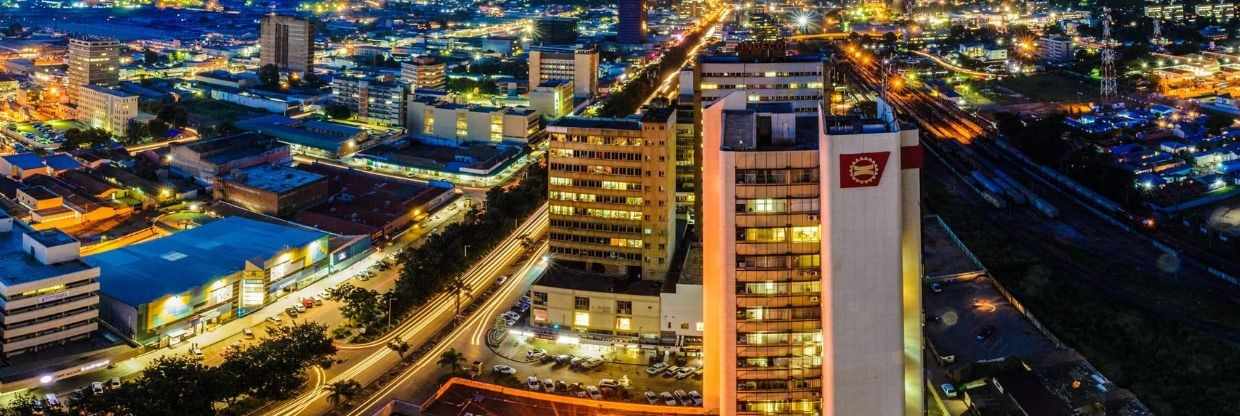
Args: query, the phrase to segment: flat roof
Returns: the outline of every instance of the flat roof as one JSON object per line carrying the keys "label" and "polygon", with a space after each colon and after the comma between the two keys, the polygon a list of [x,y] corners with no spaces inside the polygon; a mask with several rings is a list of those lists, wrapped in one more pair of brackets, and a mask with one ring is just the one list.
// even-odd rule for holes
{"label": "flat roof", "polygon": [[552,263],[533,285],[583,291],[623,294],[639,296],[659,296],[663,285],[663,281],[647,280],[632,280],[625,276],[616,276],[596,274]]}
{"label": "flat roof", "polygon": [[316,240],[328,237],[325,233],[304,228],[263,222],[242,217],[227,217],[198,227],[154,240],[86,257],[86,263],[100,267],[102,288],[105,294],[132,306],[144,304],[170,294],[178,294],[205,285],[213,280],[243,270],[247,262],[262,263],[289,248],[302,247]]}
{"label": "flat roof", "polygon": [[553,121],[549,123],[549,127],[584,128],[612,129],[623,130],[641,130],[640,120],[636,118],[602,118],[594,117],[566,116]]}
{"label": "flat roof", "polygon": [[230,175],[228,181],[241,184],[248,187],[275,193],[284,193],[325,178],[321,175],[289,167],[273,165],[258,165],[252,167],[241,169]]}
{"label": "flat roof", "polygon": [[[78,259],[50,265],[43,264],[22,249],[22,234],[29,234],[37,241],[49,246],[54,246],[75,241],[72,237],[59,230],[54,229],[43,231],[36,231],[19,221],[14,220],[12,231],[0,233],[0,284],[11,286],[63,275],[88,269],[92,267]],[[2,218],[9,218],[8,214],[1,211]]]}

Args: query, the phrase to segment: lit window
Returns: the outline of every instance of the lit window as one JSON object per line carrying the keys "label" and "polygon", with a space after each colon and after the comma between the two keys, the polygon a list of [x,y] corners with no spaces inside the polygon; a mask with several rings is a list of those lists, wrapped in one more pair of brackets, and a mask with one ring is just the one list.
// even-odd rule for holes
{"label": "lit window", "polygon": [[[616,324],[616,330],[622,330],[626,331],[631,330],[631,318],[622,317],[617,319]],[[587,319],[588,322],[588,316]]]}
{"label": "lit window", "polygon": [[792,242],[797,243],[811,243],[820,241],[820,234],[819,227],[815,225],[816,226],[804,226],[792,227]]}
{"label": "lit window", "polygon": [[696,325],[696,330],[699,331],[704,331],[704,322],[697,322]]}
{"label": "lit window", "polygon": [[588,312],[575,312],[574,319],[574,326],[589,326],[590,317]]}

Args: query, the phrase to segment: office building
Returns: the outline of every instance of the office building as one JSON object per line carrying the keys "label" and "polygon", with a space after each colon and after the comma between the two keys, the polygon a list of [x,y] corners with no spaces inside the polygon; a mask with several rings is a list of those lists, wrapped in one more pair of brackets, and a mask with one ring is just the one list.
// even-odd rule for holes
{"label": "office building", "polygon": [[119,51],[121,47],[120,43],[114,39],[87,37],[69,38],[69,45],[67,58],[68,64],[67,76],[68,82],[68,94],[70,101],[76,103],[78,91],[82,86],[93,85],[109,86],[116,84],[119,80]]}
{"label": "office building", "polygon": [[10,359],[17,355],[89,337],[98,329],[99,307],[100,269],[86,264],[79,257],[80,243],[65,233],[55,229],[38,231],[0,211],[0,273],[0,339],[0,357]]}
{"label": "office building", "polygon": [[525,143],[541,134],[543,129],[540,117],[535,110],[525,107],[493,107],[489,106],[456,104],[428,96],[412,98],[407,113],[407,130],[421,142],[434,145],[461,146],[471,143],[497,143],[506,142]]}
{"label": "office building", "polygon": [[167,346],[201,333],[213,326],[250,313],[325,276],[329,265],[328,234],[304,228],[259,221],[241,217],[227,217],[195,228],[153,240],[86,257],[85,262],[102,268],[100,279],[103,285],[102,316],[118,333],[144,345]]}
{"label": "office building", "polygon": [[704,370],[703,390],[706,408],[722,415],[800,414],[894,416],[923,415],[920,228],[919,176],[921,156],[917,130],[902,126],[886,104],[879,101],[875,115],[865,117],[799,117],[790,103],[752,103],[739,91],[703,109],[703,211]]}
{"label": "office building", "polygon": [[529,98],[531,107],[543,117],[550,119],[556,119],[569,114],[573,111],[573,83],[569,80],[548,80],[530,89]]}
{"label": "office building", "polygon": [[567,332],[589,333],[593,337],[608,335],[611,343],[654,344],[659,341],[661,319],[660,308],[662,281],[600,278],[596,275],[564,267],[553,267],[530,287],[531,304],[530,323],[537,327],[559,328]]}
{"label": "office building", "polygon": [[169,170],[174,175],[191,178],[204,185],[214,184],[216,178],[233,170],[264,164],[288,164],[292,160],[289,146],[271,137],[254,133],[245,133],[237,135],[171,146],[168,156]]}
{"label": "office building", "polygon": [[549,160],[550,252],[559,262],[578,265],[592,272],[662,281],[669,267],[675,243],[674,220],[674,191],[675,113],[669,109],[648,109],[638,118],[605,118],[563,117],[548,125],[550,145]]}
{"label": "office building", "polygon": [[405,87],[388,77],[337,77],[330,82],[334,102],[349,107],[360,120],[384,126],[401,126],[404,121],[405,107]]}
{"label": "office building", "polygon": [[574,18],[551,16],[539,18],[534,21],[532,37],[531,42],[537,44],[572,44],[578,41],[578,20]]}
{"label": "office building", "polygon": [[1226,23],[1235,18],[1235,3],[1200,3],[1195,6],[1195,14],[1199,20],[1212,21],[1218,23]]}
{"label": "office building", "polygon": [[419,56],[410,62],[402,63],[401,68],[401,80],[410,90],[425,89],[431,89],[440,90],[445,88],[446,84],[446,65],[435,58],[431,56]]}
{"label": "office building", "polygon": [[617,39],[619,43],[630,44],[639,44],[645,41],[647,30],[647,17],[646,4],[645,0],[619,0],[617,7],[618,18],[617,29]]}
{"label": "office building", "polygon": [[537,86],[548,80],[569,80],[573,82],[575,98],[590,98],[597,92],[598,84],[599,53],[596,47],[592,46],[579,48],[569,47],[537,46],[530,49],[528,62],[529,66],[529,86]]}
{"label": "office building", "polygon": [[91,85],[87,85],[78,89],[77,120],[82,122],[93,128],[99,128],[117,136],[124,136],[128,130],[129,122],[138,115],[138,96],[112,89]]}
{"label": "office building", "polygon": [[697,134],[700,123],[697,104],[694,93],[694,69],[683,69],[678,75],[678,87],[679,91],[674,104],[677,115],[676,120],[676,194],[677,214],[679,218],[689,219],[696,218],[696,212],[697,190],[699,186],[700,176],[700,164],[698,158],[698,150],[700,141]]}
{"label": "office building", "polygon": [[1167,21],[1180,22],[1184,21],[1184,4],[1151,4],[1144,7],[1145,16],[1154,19]]}
{"label": "office building", "polygon": [[262,17],[260,28],[260,65],[274,65],[282,71],[287,71],[303,73],[312,71],[314,56],[314,27],[308,20],[290,16],[282,16],[273,14]]}

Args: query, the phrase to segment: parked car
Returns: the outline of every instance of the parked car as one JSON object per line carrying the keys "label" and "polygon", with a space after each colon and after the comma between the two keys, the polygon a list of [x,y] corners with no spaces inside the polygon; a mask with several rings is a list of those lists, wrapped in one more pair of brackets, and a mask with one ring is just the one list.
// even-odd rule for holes
{"label": "parked car", "polygon": [[656,375],[661,373],[667,368],[667,364],[663,362],[659,362],[652,365],[645,370],[650,375]]}
{"label": "parked car", "polygon": [[581,368],[586,369],[593,369],[598,367],[604,363],[603,359],[595,357],[586,359],[581,365]]}
{"label": "parked car", "polygon": [[573,357],[570,361],[570,366],[574,368],[580,367],[586,360],[586,358],[584,357]]}
{"label": "parked car", "polygon": [[616,388],[620,385],[616,380],[612,379],[601,379],[598,384],[601,387]]}
{"label": "parked car", "polygon": [[544,379],[542,382],[542,387],[544,391],[549,392],[555,392],[555,384],[552,379],[547,378],[549,379]]}
{"label": "parked car", "polygon": [[661,392],[660,397],[665,405],[674,406],[678,404],[670,392]]}
{"label": "parked car", "polygon": [[248,328],[244,328],[243,331],[243,335],[248,338],[253,338],[256,336],[255,335],[252,329]]}
{"label": "parked car", "polygon": [[565,381],[561,380],[556,380],[555,385],[557,390],[564,392],[569,392],[569,386]]}
{"label": "parked car", "polygon": [[48,407],[55,408],[60,406],[61,404],[57,397],[55,393],[48,393],[44,395],[45,402]]}
{"label": "parked car", "polygon": [[277,325],[281,324],[281,320],[280,316],[276,315],[267,318],[267,321]]}
{"label": "parked car", "polygon": [[120,379],[118,378],[113,378],[108,381],[108,387],[111,389],[115,389],[120,388],[122,384]]}
{"label": "parked car", "polygon": [[539,379],[534,376],[529,376],[527,379],[527,386],[530,390],[537,391],[541,389],[541,385]]}
{"label": "parked car", "polygon": [[518,372],[516,369],[510,366],[506,365],[495,365],[492,369],[493,373],[500,374],[514,375]]}
{"label": "parked car", "polygon": [[506,320],[516,320],[520,318],[520,315],[517,313],[512,311],[508,311],[501,315],[502,318]]}
{"label": "parked car", "polygon": [[566,354],[562,354],[554,357],[554,359],[557,365],[562,365],[569,364],[573,358],[573,356]]}
{"label": "parked car", "polygon": [[190,348],[190,353],[193,355],[200,357],[204,355],[204,351],[199,347],[198,346],[194,346]]}
{"label": "parked car", "polygon": [[669,378],[674,376],[680,369],[680,367],[676,366],[671,366],[667,368],[663,374],[664,377],[668,377]]}
{"label": "parked car", "polygon": [[645,391],[644,395],[648,403],[653,404],[657,404],[659,401],[658,397],[654,392],[650,391]]}
{"label": "parked car", "polygon": [[293,309],[297,311],[299,313],[305,313],[307,309],[307,307],[302,304],[298,304],[293,307]]}
{"label": "parked car", "polygon": [[526,360],[539,360],[546,355],[546,351],[540,348],[536,348],[526,352]]}
{"label": "parked car", "polygon": [[598,400],[602,400],[603,398],[601,391],[595,386],[591,385],[586,387],[586,391],[588,395],[591,399]]}
{"label": "parked car", "polygon": [[91,389],[92,393],[97,395],[100,394],[104,393],[104,384],[101,382],[92,382],[91,385]]}
{"label": "parked car", "polygon": [[692,402],[694,406],[702,406],[703,402],[703,399],[700,393],[694,390],[688,392],[688,395]]}
{"label": "parked car", "polygon": [[687,366],[679,368],[679,369],[675,375],[675,379],[684,379],[694,374],[696,368]]}
{"label": "parked car", "polygon": [[684,406],[690,405],[691,401],[686,393],[682,390],[676,390],[672,393],[677,402],[681,405],[686,405]]}

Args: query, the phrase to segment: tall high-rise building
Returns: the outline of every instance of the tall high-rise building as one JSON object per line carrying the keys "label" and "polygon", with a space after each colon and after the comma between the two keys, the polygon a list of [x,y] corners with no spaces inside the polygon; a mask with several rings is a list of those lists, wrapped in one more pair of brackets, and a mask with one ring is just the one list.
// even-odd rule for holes
{"label": "tall high-rise building", "polygon": [[579,47],[538,46],[531,48],[529,55],[529,76],[528,85],[532,88],[541,84],[545,81],[562,79],[573,81],[574,89],[574,97],[579,98],[590,98],[596,93],[598,85],[599,53],[595,46]]}
{"label": "tall high-rise building", "polygon": [[918,131],[900,124],[886,103],[878,102],[876,114],[870,117],[798,116],[790,103],[754,103],[737,91],[703,110],[703,188],[704,356],[703,390],[706,406],[724,416],[772,414],[902,416],[923,415],[919,169],[921,158]]}
{"label": "tall high-rise building", "polygon": [[546,44],[571,44],[577,42],[579,34],[577,26],[579,21],[574,18],[554,16],[550,16],[540,18],[534,21],[532,39],[533,43]]}
{"label": "tall high-rise building", "polygon": [[283,71],[302,72],[310,72],[313,66],[314,52],[314,26],[308,21],[297,17],[276,15],[272,14],[262,17],[260,29],[260,61],[261,65],[273,64]]}
{"label": "tall high-rise building", "polygon": [[618,16],[617,31],[617,39],[619,43],[636,44],[644,42],[646,37],[647,29],[647,17],[646,4],[645,0],[619,0],[617,7]]}
{"label": "tall high-rise building", "polygon": [[68,60],[68,81],[69,87],[67,92],[71,102],[77,103],[78,93],[81,87],[89,85],[99,85],[106,86],[116,84],[119,80],[119,56],[120,43],[114,39],[86,37],[69,39]]}
{"label": "tall high-rise building", "polygon": [[663,280],[671,263],[675,242],[674,158],[675,146],[675,114],[670,108],[647,109],[639,118],[608,118],[564,117],[549,123],[549,166],[550,254],[561,262],[576,263],[593,272],[634,277],[649,280]]}
{"label": "tall high-rise building", "polygon": [[412,62],[402,63],[401,68],[401,81],[405,84],[409,86],[410,90],[425,89],[443,89],[446,84],[446,65],[433,57],[424,55],[413,59]]}

